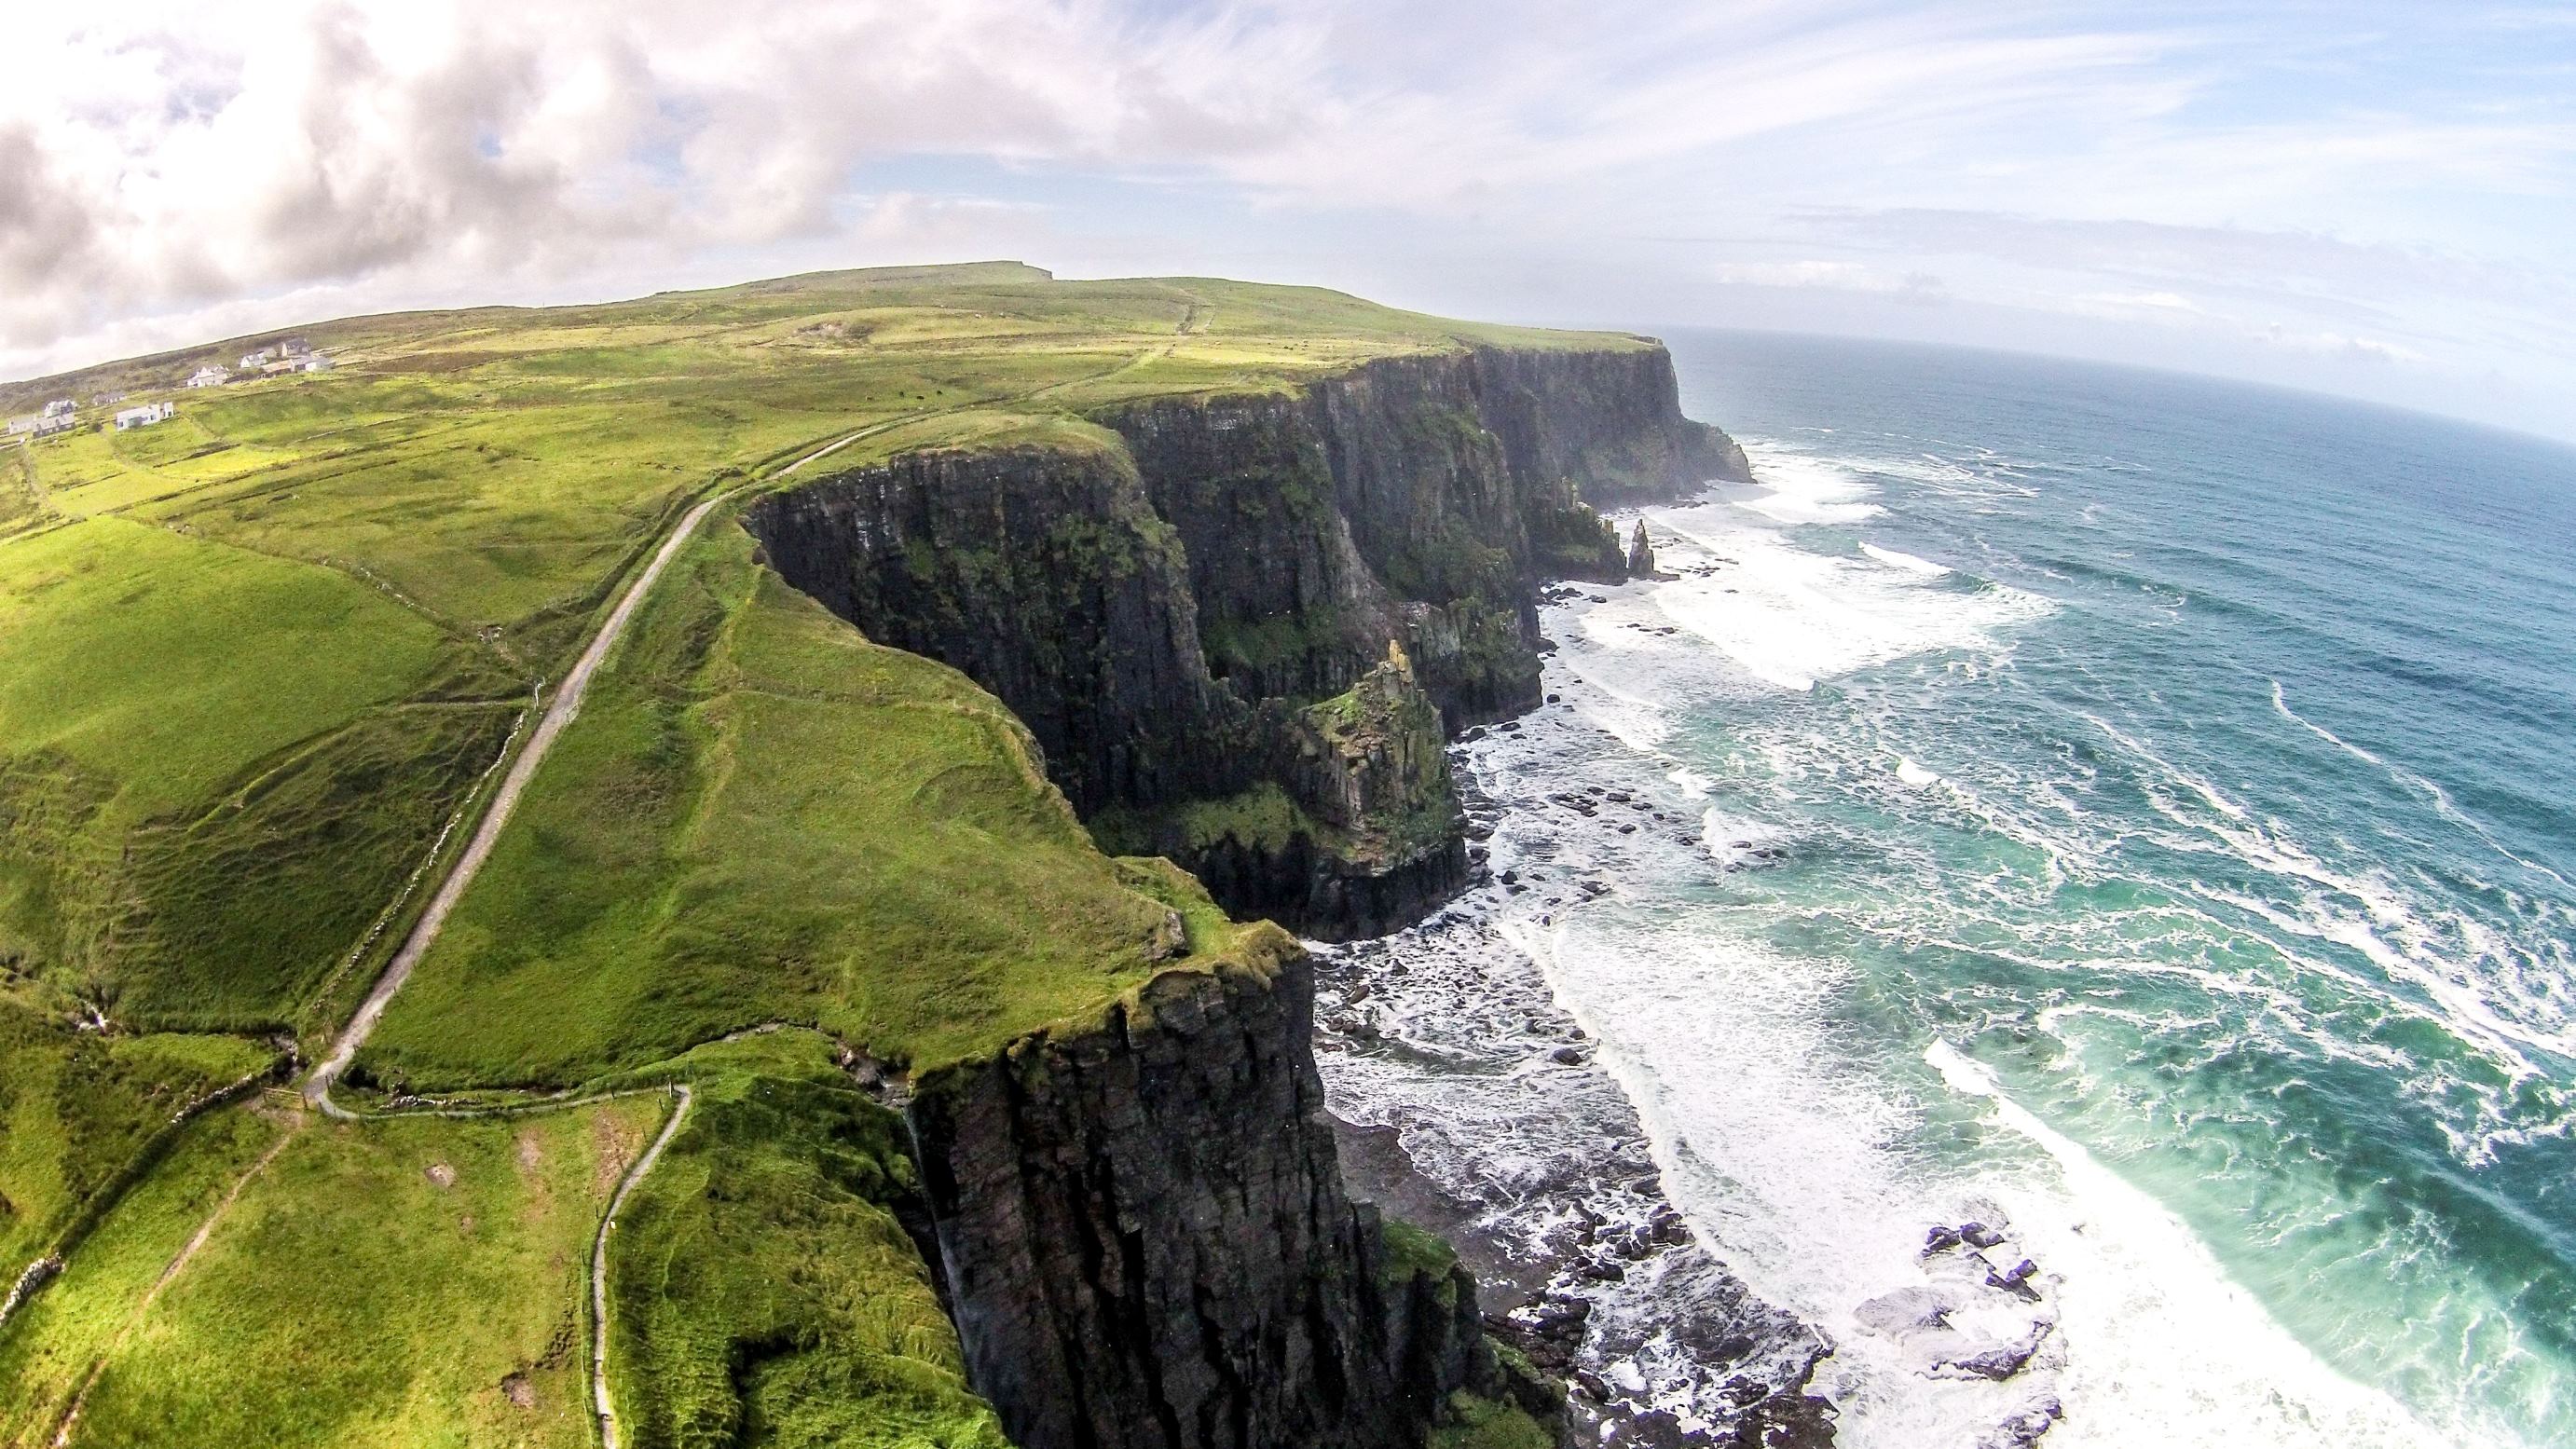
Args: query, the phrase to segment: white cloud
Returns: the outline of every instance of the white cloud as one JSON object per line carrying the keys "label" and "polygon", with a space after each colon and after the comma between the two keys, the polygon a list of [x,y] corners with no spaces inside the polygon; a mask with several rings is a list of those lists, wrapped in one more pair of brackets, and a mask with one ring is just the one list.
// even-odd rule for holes
{"label": "white cloud", "polygon": [[1784,288],[1817,288],[1879,295],[1914,304],[1935,305],[1946,299],[1947,291],[1943,278],[1925,271],[1888,272],[1850,261],[1807,259],[1781,262],[1762,261],[1721,264],[1711,270],[1711,279],[1726,285]]}
{"label": "white cloud", "polygon": [[2100,292],[2083,294],[2074,300],[2079,304],[2088,304],[2116,312],[2145,311],[2205,315],[2205,309],[2190,299],[2172,291],[2121,293]]}
{"label": "white cloud", "polygon": [[2366,5],[2343,23],[2051,0],[2001,7],[1962,0],[1732,0],[1690,7],[1608,0],[1578,9],[1517,0],[1173,6],[1100,0],[720,0],[270,0],[132,0],[116,7],[12,6],[12,75],[0,98],[0,365],[21,372],[328,310],[580,295],[808,266],[1018,252],[1064,267],[1265,268],[1331,283],[1393,277],[1427,300],[1484,312],[1661,295],[1675,320],[1724,320],[1729,295],[1808,299],[1816,326],[1984,329],[1962,340],[2012,344],[2008,315],[2089,319],[2103,337],[2223,333],[2278,359],[2397,358],[2431,372],[2576,377],[2576,102],[2548,75],[2571,33],[2504,12]]}

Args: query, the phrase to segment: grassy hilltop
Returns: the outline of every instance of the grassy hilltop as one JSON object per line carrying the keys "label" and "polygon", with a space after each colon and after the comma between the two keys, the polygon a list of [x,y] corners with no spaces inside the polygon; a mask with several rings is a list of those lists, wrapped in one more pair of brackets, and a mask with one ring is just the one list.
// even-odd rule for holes
{"label": "grassy hilltop", "polygon": [[[742,501],[827,447],[835,467],[923,448],[1115,446],[1082,411],[1150,395],[1281,390],[1370,358],[1488,345],[1622,349],[1630,340],[1452,324],[1319,291],[1190,279],[1077,283],[1002,263],[816,275],[595,306],[420,313],[329,322],[0,388],[4,410],[112,389],[179,404],[175,420],[122,434],[98,426],[0,451],[0,1281],[59,1246],[67,1269],[0,1333],[0,1446],[71,1442],[589,1443],[583,1256],[611,1186],[667,1108],[648,1095],[516,1119],[321,1124],[261,1083],[319,1055],[419,911],[532,713],[675,518],[711,494]],[[890,1216],[911,1190],[882,1113],[830,1065],[835,1041],[915,1065],[950,1060],[1108,1001],[1172,959],[1262,949],[1169,866],[1105,857],[1041,773],[1019,722],[962,674],[869,642],[764,568],[722,510],[664,574],[448,928],[359,1060],[352,1082],[413,1091],[638,1086],[697,1072],[701,1103],[611,1246],[627,1264],[610,1317],[659,1387],[618,1392],[634,1442],[999,1443],[988,1414],[962,1390],[955,1341]],[[337,370],[181,391],[187,372],[288,334],[334,355]],[[744,1278],[728,1249],[780,1267],[778,1283]],[[726,1048],[715,1039],[776,1022],[806,1027]],[[816,1405],[872,1402],[871,1430]]]}

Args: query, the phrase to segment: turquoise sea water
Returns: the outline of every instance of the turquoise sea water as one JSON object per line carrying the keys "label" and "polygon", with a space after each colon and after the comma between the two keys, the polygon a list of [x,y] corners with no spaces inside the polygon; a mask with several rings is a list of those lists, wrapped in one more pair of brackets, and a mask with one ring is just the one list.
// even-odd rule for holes
{"label": "turquoise sea water", "polygon": [[[1507,800],[1622,771],[1701,819],[1702,849],[1601,855],[1617,894],[1513,926],[1644,1113],[1671,1194],[1756,1287],[1831,1331],[1849,1443],[1973,1443],[2004,1409],[2045,1392],[2066,1410],[2051,1443],[2576,1445],[2576,453],[2512,436],[2239,385],[1987,354],[1736,334],[1672,335],[1688,412],[1724,423],[1750,447],[1762,485],[1645,515],[1672,579],[1552,609],[1552,679],[1581,724],[1537,752],[1496,741],[1475,766]],[[1919,1282],[1924,1224],[1976,1211],[2006,1219],[2054,1289],[2028,1317],[1984,1326],[2045,1344],[2015,1383],[1925,1371],[1919,1345],[1862,1305]]]}

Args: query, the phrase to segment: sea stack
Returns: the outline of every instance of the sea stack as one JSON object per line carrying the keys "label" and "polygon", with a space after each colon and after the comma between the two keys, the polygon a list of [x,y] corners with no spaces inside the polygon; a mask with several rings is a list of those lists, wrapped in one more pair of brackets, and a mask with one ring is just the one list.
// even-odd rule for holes
{"label": "sea stack", "polygon": [[1635,524],[1630,537],[1627,558],[1628,573],[1634,578],[1649,578],[1655,576],[1656,566],[1645,524],[1641,517]]}

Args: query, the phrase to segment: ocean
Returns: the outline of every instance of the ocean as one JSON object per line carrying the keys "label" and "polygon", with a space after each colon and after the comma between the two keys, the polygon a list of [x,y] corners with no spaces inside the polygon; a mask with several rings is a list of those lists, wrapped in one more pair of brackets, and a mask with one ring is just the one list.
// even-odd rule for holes
{"label": "ocean", "polygon": [[[2576,1445],[2576,451],[2504,433],[2252,386],[2002,354],[1754,334],[1670,333],[1687,410],[1744,441],[1759,482],[1642,513],[1667,579],[1561,591],[1546,610],[1551,705],[1458,751],[1494,880],[1427,925],[1327,963],[1321,1061],[1337,1113],[1387,1127],[1505,1250],[1668,1198],[1727,1272],[1657,1271],[1600,1290],[1583,1359],[1614,1392],[1721,1426],[1723,1381],[1780,1345],[1706,1347],[1736,1280],[1830,1340],[1815,1381],[1860,1449],[1989,1444],[2311,1446]],[[1987,1223],[1998,1245],[1925,1252],[1928,1232]],[[2036,1269],[2019,1292],[1985,1280],[2026,1258]]]}

